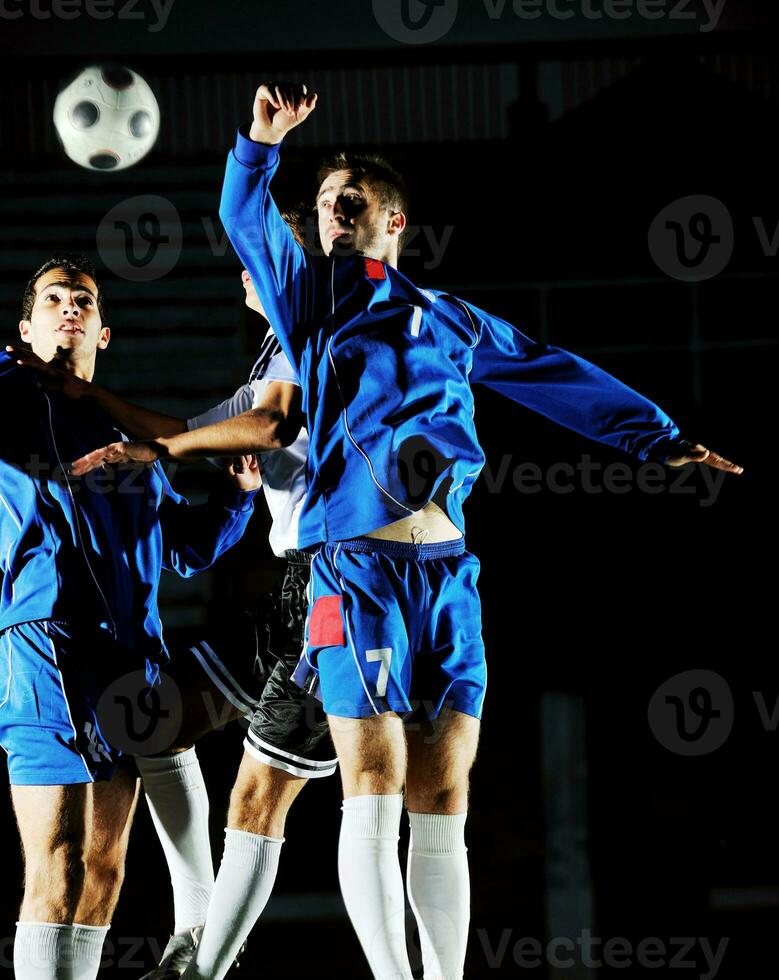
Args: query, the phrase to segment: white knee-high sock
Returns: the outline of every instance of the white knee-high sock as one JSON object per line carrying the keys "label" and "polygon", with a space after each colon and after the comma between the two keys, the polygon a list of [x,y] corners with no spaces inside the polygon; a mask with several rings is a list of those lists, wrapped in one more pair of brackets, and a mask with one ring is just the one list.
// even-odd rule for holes
{"label": "white knee-high sock", "polygon": [[151,815],[167,861],[174,897],[175,923],[174,932],[178,933],[204,923],[214,880],[214,875],[208,828],[209,801],[195,749],[191,748],[184,752],[151,758],[136,757]]}
{"label": "white knee-high sock", "polygon": [[109,930],[110,926],[91,926],[74,923],[72,940],[73,954],[73,980],[95,980],[99,971],[105,938]]}
{"label": "white knee-high sock", "polygon": [[48,923],[26,922],[17,922],[13,952],[14,960],[14,973],[16,980],[73,980],[73,951],[72,946],[73,926]]}
{"label": "white knee-high sock", "polygon": [[467,814],[446,815],[409,812],[411,835],[407,869],[407,884],[409,900],[419,928],[425,980],[460,980],[463,975],[470,915],[470,884],[464,829]]}
{"label": "white knee-high sock", "polygon": [[232,829],[226,829],[224,854],[217,876],[203,932],[194,957],[183,975],[186,979],[221,980],[231,967],[240,947],[260,916],[270,896],[275,881],[283,839],[272,838]]}
{"label": "white knee-high sock", "polygon": [[405,898],[398,854],[399,827],[403,801],[402,794],[358,796],[344,801],[338,860],[340,884],[345,905],[374,977],[378,980],[412,980],[405,938]]}

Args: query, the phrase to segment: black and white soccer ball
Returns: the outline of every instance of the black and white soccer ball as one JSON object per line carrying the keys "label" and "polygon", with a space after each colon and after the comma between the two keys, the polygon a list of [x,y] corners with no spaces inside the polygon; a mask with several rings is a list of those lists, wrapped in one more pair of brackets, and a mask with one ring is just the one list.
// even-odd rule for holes
{"label": "black and white soccer ball", "polygon": [[119,66],[92,66],[85,69],[59,93],[54,106],[54,123],[66,154],[72,161],[85,168],[98,171],[113,171],[125,169],[137,163],[152,149],[158,135],[160,122],[159,108],[152,89],[142,77],[130,69]]}

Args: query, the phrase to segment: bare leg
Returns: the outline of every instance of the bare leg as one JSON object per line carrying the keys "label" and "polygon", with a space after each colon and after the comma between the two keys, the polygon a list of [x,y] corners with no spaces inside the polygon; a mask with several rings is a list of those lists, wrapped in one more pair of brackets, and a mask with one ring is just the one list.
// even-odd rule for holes
{"label": "bare leg", "polygon": [[445,708],[435,722],[421,729],[407,731],[408,753],[408,765],[406,795],[406,804],[409,811],[425,813],[458,814],[466,812],[468,807],[469,774],[476,757],[481,721],[471,716]]}
{"label": "bare leg", "polygon": [[228,828],[275,838],[283,838],[286,818],[292,804],[307,783],[305,779],[295,776],[283,770],[269,766],[245,752],[243,756],[231,797],[227,824]]}
{"label": "bare leg", "polygon": [[135,779],[121,770],[111,783],[59,786],[11,787],[25,858],[25,892],[15,944],[14,959],[17,976],[26,980],[93,980],[98,972],[104,938],[121,888],[129,828],[136,797]]}
{"label": "bare leg", "polygon": [[86,858],[86,872],[83,891],[73,921],[86,925],[105,926],[110,924],[124,877],[125,861],[131,826],[138,798],[139,781],[135,774],[121,767],[110,782],[100,782],[92,785],[92,828]]}
{"label": "bare leg", "polygon": [[11,786],[11,792],[24,855],[25,867],[25,891],[19,917],[20,922],[72,924],[84,885],[89,832],[92,818],[92,796],[90,783],[65,786]]}
{"label": "bare leg", "polygon": [[389,712],[384,714],[363,719],[357,719],[329,716],[330,733],[339,759],[345,800],[357,796],[402,793],[406,772],[406,744],[402,721],[396,714]]}

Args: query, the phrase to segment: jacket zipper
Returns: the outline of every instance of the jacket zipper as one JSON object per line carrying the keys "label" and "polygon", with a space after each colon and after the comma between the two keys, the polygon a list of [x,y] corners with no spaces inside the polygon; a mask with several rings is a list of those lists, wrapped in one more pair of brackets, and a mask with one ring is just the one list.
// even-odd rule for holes
{"label": "jacket zipper", "polygon": [[335,326],[335,316],[336,310],[334,284],[335,280],[335,263],[332,261],[331,284],[331,331],[327,343],[327,354],[337,386],[343,410],[342,414],[345,430],[350,441],[367,463],[371,478],[380,491],[394,503],[410,515],[415,515],[416,511],[396,499],[377,479],[371,460],[353,436],[348,423],[347,407],[338,375],[331,347]]}
{"label": "jacket zipper", "polygon": [[59,453],[54,431],[51,404],[48,394],[44,392],[48,407],[48,414],[49,428],[56,457],[64,477],[73,509],[78,539],[85,561],[95,585],[100,595],[109,618],[114,639],[118,640],[118,633],[115,620],[105,595],[99,584],[89,559],[84,543],[78,511],[72,487]]}

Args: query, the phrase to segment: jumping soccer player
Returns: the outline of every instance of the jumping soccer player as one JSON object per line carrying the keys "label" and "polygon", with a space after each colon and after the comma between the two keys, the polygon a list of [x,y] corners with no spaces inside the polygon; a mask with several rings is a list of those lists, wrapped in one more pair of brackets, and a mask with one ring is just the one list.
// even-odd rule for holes
{"label": "jumping soccer player", "polygon": [[[135,758],[171,873],[176,914],[174,932],[157,966],[144,980],[166,980],[180,975],[200,943],[199,958],[212,970],[225,973],[271,892],[274,883],[287,812],[308,779],[332,775],[337,764],[320,703],[289,680],[302,651],[311,555],[297,550],[298,520],[305,495],[305,468],[308,440],[299,408],[300,389],[272,329],[268,330],[247,382],[221,404],[185,421],[130,404],[105,388],[76,379],[25,351],[14,351],[22,361],[71,398],[90,400],[105,410],[124,431],[141,438],[165,437],[201,428],[244,413],[265,420],[264,444],[282,447],[262,455],[260,462],[266,499],[273,518],[269,541],[276,555],[287,560],[284,576],[270,603],[240,614],[237,623],[226,620],[192,645],[189,651],[213,681],[209,693],[218,699],[220,689],[238,711],[224,713],[221,705],[209,715],[227,721],[247,714],[249,704],[253,708],[242,761],[231,799],[226,831],[225,854],[205,938],[201,936],[214,881],[208,832],[208,799],[193,748],[169,752],[154,758]],[[262,669],[270,659],[274,664],[257,704],[251,704],[257,685],[249,675],[257,649]],[[208,730],[201,703],[194,699],[185,714],[187,732]],[[263,314],[248,272],[241,277],[248,308]],[[191,657],[175,655],[173,675],[186,674],[190,691]],[[236,909],[236,887],[247,896],[246,908]],[[231,921],[218,924],[221,909]],[[176,744],[188,745],[184,732]]]}
{"label": "jumping soccer player", "polygon": [[[411,978],[405,940],[403,883],[396,852],[404,789],[412,832],[406,883],[419,928],[426,977],[462,977],[469,920],[469,884],[464,832],[470,771],[476,752],[486,676],[476,581],[479,561],[464,550],[462,506],[485,461],[474,430],[472,383],[482,383],[584,435],[638,456],[676,466],[695,461],[735,474],[741,469],[702,446],[682,440],[677,425],[658,407],[595,366],[566,351],[533,342],[512,325],[452,295],[419,288],[396,270],[407,215],[403,180],[383,160],[342,155],[320,172],[316,212],[324,256],[312,257],[297,244],[280,216],[269,190],[284,135],[310,115],[318,98],[299,85],[262,85],[256,93],[251,129],[241,131],[228,161],[220,216],[301,383],[309,435],[308,492],[300,520],[298,548],[312,550],[311,604],[304,655],[293,678],[304,684],[309,671],[316,671],[341,768],[345,800],[339,852],[339,873],[344,901],[375,978]],[[152,444],[106,446],[76,463],[77,473],[114,460],[152,461],[160,455],[182,458],[253,450],[251,424],[233,421]],[[204,976],[196,959],[184,976]],[[431,739],[423,724],[436,720],[437,738]]]}
{"label": "jumping soccer player", "polygon": [[[6,420],[0,445],[0,542],[3,558],[0,615],[0,743],[7,754],[11,791],[25,858],[25,886],[14,948],[16,978],[94,978],[122,879],[127,838],[137,794],[135,775],[119,765],[122,753],[106,738],[99,696],[118,676],[141,669],[152,688],[167,657],[157,607],[158,580],[163,565],[186,577],[208,567],[241,537],[251,516],[260,477],[244,460],[202,506],[192,506],[174,492],[159,465],[136,475],[107,471],[82,481],[67,472],[63,462],[97,439],[116,438],[118,431],[102,412],[43,389],[34,374],[6,353],[0,354],[0,394]],[[111,332],[104,322],[102,294],[91,265],[82,257],[56,256],[35,272],[24,293],[20,335],[43,361],[57,360],[65,371],[87,382],[93,377],[97,352],[108,347]]]}

